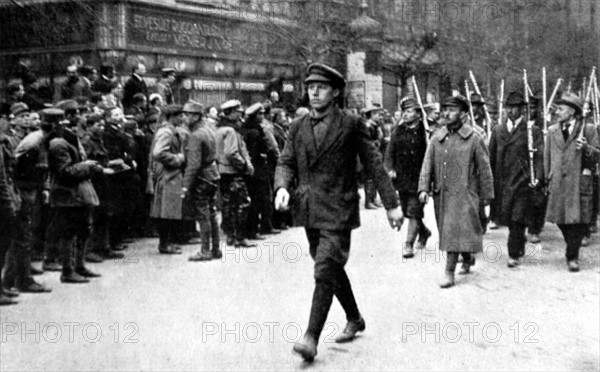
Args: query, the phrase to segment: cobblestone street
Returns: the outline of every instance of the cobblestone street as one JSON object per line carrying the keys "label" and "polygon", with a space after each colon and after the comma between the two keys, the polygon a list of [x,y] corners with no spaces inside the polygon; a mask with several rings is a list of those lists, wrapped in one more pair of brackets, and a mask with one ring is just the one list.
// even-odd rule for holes
{"label": "cobblestone street", "polygon": [[[45,273],[39,280],[53,287],[53,293],[45,295],[21,294],[18,305],[1,308],[1,370],[66,370],[73,371],[110,370],[446,370],[596,370],[600,368],[599,236],[595,234],[589,246],[581,249],[581,273],[567,272],[562,238],[557,228],[547,223],[540,245],[529,247],[525,264],[515,269],[506,268],[506,227],[486,234],[484,254],[478,256],[471,276],[457,276],[457,286],[443,291],[438,286],[445,263],[436,246],[437,232],[426,247],[410,260],[401,259],[401,242],[407,226],[399,234],[388,228],[384,210],[362,211],[362,227],[354,232],[351,258],[347,267],[360,309],[367,323],[366,331],[350,344],[335,344],[332,339],[346,325],[342,308],[335,301],[314,364],[305,364],[290,351],[307,324],[313,287],[312,266],[303,229],[295,228],[271,237],[256,249],[225,249],[223,260],[192,264],[186,260],[198,246],[186,245],[182,256],[159,256],[154,239],[141,240],[129,246],[127,259],[91,266],[103,275],[88,285],[62,285],[57,274]],[[431,203],[426,209],[426,224],[434,227]]]}

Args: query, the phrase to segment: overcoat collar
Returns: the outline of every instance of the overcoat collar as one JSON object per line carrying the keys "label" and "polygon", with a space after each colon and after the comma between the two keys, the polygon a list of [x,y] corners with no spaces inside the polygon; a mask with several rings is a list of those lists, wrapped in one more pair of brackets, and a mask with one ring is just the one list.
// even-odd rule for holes
{"label": "overcoat collar", "polygon": [[[457,132],[463,139],[467,139],[468,138],[474,133],[474,129],[469,125],[463,123],[461,127]],[[439,136],[438,138],[439,142],[443,142],[450,132],[449,131],[445,125],[444,127],[439,130]]]}

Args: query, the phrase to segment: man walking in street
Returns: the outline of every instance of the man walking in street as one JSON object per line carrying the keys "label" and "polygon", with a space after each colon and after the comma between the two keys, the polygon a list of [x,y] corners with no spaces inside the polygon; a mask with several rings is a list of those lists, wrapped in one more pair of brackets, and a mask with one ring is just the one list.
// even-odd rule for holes
{"label": "man walking in street", "polygon": [[[513,268],[521,264],[520,258],[524,256],[526,243],[525,228],[531,225],[535,217],[534,212],[542,206],[536,205],[534,195],[536,191],[532,184],[531,177],[532,171],[536,178],[535,185],[542,187],[540,183],[543,179],[543,136],[540,128],[527,121],[523,114],[527,104],[522,94],[518,92],[512,92],[508,95],[506,103],[507,119],[502,123],[493,128],[489,146],[490,156],[490,163],[494,179],[493,219],[503,225],[507,225],[509,230],[508,243],[508,267]],[[532,130],[534,153],[534,170],[530,168],[529,159],[528,130]]]}
{"label": "man walking in street", "polygon": [[360,226],[358,183],[355,171],[358,156],[366,169],[373,177],[387,211],[387,216],[392,227],[400,228],[403,218],[395,191],[383,167],[381,153],[370,138],[368,129],[362,119],[339,109],[336,102],[343,94],[345,79],[338,71],[326,65],[315,63],[308,67],[308,76],[305,81],[312,110],[309,114],[295,120],[291,125],[287,143],[279,160],[275,177],[275,207],[279,210],[287,209],[290,199],[289,190],[295,179],[298,183],[293,200],[296,224],[305,227],[311,255],[315,262],[314,269],[315,284],[308,328],[302,340],[295,344],[293,350],[309,362],[317,355],[317,345],[335,295],[344,309],[348,322],[342,334],[336,338],[336,342],[347,342],[353,340],[357,332],[365,331],[365,323],[356,303],[349,279],[344,268],[349,256],[352,230]]}
{"label": "man walking in street", "polygon": [[490,168],[488,151],[481,136],[475,134],[473,127],[467,124],[469,105],[465,97],[459,96],[447,98],[443,106],[443,118],[446,123],[432,138],[426,153],[419,180],[419,198],[422,203],[427,203],[430,191],[433,193],[435,212],[439,235],[439,245],[441,250],[447,252],[447,258],[444,279],[440,285],[441,289],[454,286],[454,274],[460,253],[464,259],[461,274],[467,274],[475,262],[474,254],[483,251],[483,229],[480,217],[480,199],[486,206],[494,196],[492,173]]}
{"label": "man walking in street", "polygon": [[183,181],[183,192],[186,202],[190,200],[193,217],[199,222],[201,238],[201,250],[189,258],[190,261],[204,261],[222,258],[222,253],[219,246],[220,242],[216,205],[216,194],[218,189],[219,175],[216,163],[216,133],[203,119],[203,106],[195,101],[189,101],[183,106],[183,111],[190,128],[194,128],[190,136],[186,153],[188,158]]}
{"label": "man walking in street", "polygon": [[597,131],[593,125],[587,125],[581,120],[582,110],[582,103],[580,98],[570,93],[565,93],[556,103],[558,107],[556,112],[558,123],[549,128],[544,158],[544,166],[548,180],[549,188],[548,208],[546,217],[547,221],[557,224],[562,233],[566,243],[566,258],[569,271],[574,272],[579,271],[579,252],[581,244],[592,218],[593,182],[593,172],[600,158],[600,145]]}

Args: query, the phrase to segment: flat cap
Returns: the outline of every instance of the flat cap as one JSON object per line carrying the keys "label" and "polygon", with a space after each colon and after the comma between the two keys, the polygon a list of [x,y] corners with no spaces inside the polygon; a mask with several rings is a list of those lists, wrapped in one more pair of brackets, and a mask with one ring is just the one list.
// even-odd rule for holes
{"label": "flat cap", "polygon": [[481,95],[476,93],[472,93],[470,97],[471,101],[471,104],[476,105],[484,105],[484,101]]}
{"label": "flat cap", "polygon": [[184,104],[183,108],[183,112],[189,113],[202,114],[203,114],[204,110],[202,104],[192,100],[190,100]]}
{"label": "flat cap", "polygon": [[464,111],[468,111],[469,107],[468,101],[467,101],[466,97],[463,96],[459,94],[460,95],[453,96],[446,98],[446,99],[443,104],[442,107],[458,107],[462,110]]}
{"label": "flat cap", "polygon": [[330,84],[334,88],[345,88],[346,82],[343,75],[339,72],[333,68],[327,65],[319,63],[314,63],[309,65],[307,69],[307,73],[308,77],[304,80],[305,84],[308,84],[312,82],[322,82]]}
{"label": "flat cap", "polygon": [[506,106],[519,106],[526,105],[526,102],[522,93],[517,91],[514,91],[509,93],[506,100]]}
{"label": "flat cap", "polygon": [[576,114],[580,115],[582,114],[582,110],[583,104],[581,99],[576,95],[572,93],[566,92],[561,95],[560,99],[559,99],[554,102],[558,105],[566,105],[575,109],[576,113]]}
{"label": "flat cap", "polygon": [[176,72],[174,68],[168,67],[166,67],[160,70],[162,71],[160,72],[165,73],[174,73]]}
{"label": "flat cap", "polygon": [[65,113],[62,109],[54,108],[46,108],[41,111],[41,117],[43,122],[50,123],[56,123],[64,119]]}
{"label": "flat cap", "polygon": [[77,110],[79,107],[78,103],[74,100],[70,99],[68,100],[64,100],[59,102],[54,106],[57,108],[62,110],[66,112],[72,110]]}
{"label": "flat cap", "polygon": [[237,108],[237,110],[241,110],[241,102],[238,100],[229,100],[225,102],[220,106],[221,111],[222,110],[226,110],[230,109]]}
{"label": "flat cap", "polygon": [[383,108],[374,105],[370,105],[361,110],[361,113],[367,114],[372,113],[376,111],[381,111],[382,109]]}
{"label": "flat cap", "polygon": [[401,105],[401,109],[404,110],[406,110],[412,108],[419,108],[418,101],[413,98],[409,98],[407,99],[402,101]]}
{"label": "flat cap", "polygon": [[169,104],[171,105],[167,105],[163,110],[164,115],[168,117],[170,116],[177,115],[183,112],[183,106],[178,104]]}
{"label": "flat cap", "polygon": [[259,112],[264,112],[264,106],[262,105],[263,104],[259,102],[250,106],[246,109],[245,114],[248,116],[253,115]]}
{"label": "flat cap", "polygon": [[29,112],[30,111],[28,106],[25,103],[21,102],[17,102],[10,106],[11,115],[15,115],[15,116],[25,112]]}

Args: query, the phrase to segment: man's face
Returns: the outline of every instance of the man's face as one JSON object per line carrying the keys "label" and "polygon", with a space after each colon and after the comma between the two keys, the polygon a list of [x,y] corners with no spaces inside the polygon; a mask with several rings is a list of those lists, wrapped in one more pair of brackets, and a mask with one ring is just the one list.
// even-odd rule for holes
{"label": "man's face", "polygon": [[179,126],[187,123],[186,118],[186,116],[183,112],[176,115],[172,116],[171,123],[175,126]]}
{"label": "man's face", "polygon": [[382,112],[378,110],[372,113],[371,118],[373,121],[377,122],[381,121],[382,116]]}
{"label": "man's face", "polygon": [[557,107],[555,114],[559,123],[564,123],[569,121],[573,118],[575,114],[575,110],[571,107],[567,105],[561,104],[560,103]]}
{"label": "man's face", "polygon": [[473,105],[473,109],[475,117],[480,118],[478,117],[482,117],[485,115],[484,106],[485,105],[479,104],[475,104],[477,105]]}
{"label": "man's face", "polygon": [[402,112],[401,111],[397,111],[395,112],[394,113],[394,118],[397,122],[398,121],[400,120],[402,116]]}
{"label": "man's face", "polygon": [[429,114],[429,118],[433,121],[436,122],[440,117],[440,112],[438,111],[433,111]]}
{"label": "man's face", "polygon": [[416,108],[412,107],[414,108],[408,108],[402,111],[402,118],[405,123],[412,123],[418,119],[419,118],[419,114]]}
{"label": "man's face", "polygon": [[124,116],[123,112],[120,108],[116,108],[111,111],[110,118],[111,121],[116,123],[120,123],[124,121]]}
{"label": "man's face", "polygon": [[209,117],[210,117],[214,119],[218,119],[218,112],[217,108],[213,107],[211,107],[209,111]]}
{"label": "man's face", "polygon": [[89,129],[90,133],[101,137],[105,130],[105,124],[104,120],[100,120],[92,125]]}
{"label": "man's face", "polygon": [[529,103],[529,106],[530,116],[533,118],[537,117],[538,111],[538,105],[534,103]]}
{"label": "man's face", "polygon": [[169,83],[167,84],[172,84],[175,80],[175,74],[169,74],[166,79],[166,81]]}
{"label": "man's face", "polygon": [[29,119],[31,127],[35,130],[39,129],[41,124],[41,120],[40,116],[37,112],[33,112],[29,114]]}
{"label": "man's face", "polygon": [[461,121],[462,112],[460,108],[455,106],[447,106],[443,108],[442,115],[445,124],[454,124],[460,121]]}
{"label": "man's face", "polygon": [[507,113],[507,117],[512,121],[514,122],[515,121],[522,116],[523,106],[519,105],[508,105],[506,108]]}
{"label": "man's face", "polygon": [[318,111],[323,110],[330,106],[333,102],[335,98],[339,95],[339,90],[334,88],[330,85],[325,83],[319,82],[312,82],[308,84],[308,93],[310,104],[312,108]]}
{"label": "man's face", "polygon": [[146,69],[145,65],[140,63],[137,67],[135,71],[136,74],[140,76],[142,76],[146,74]]}

